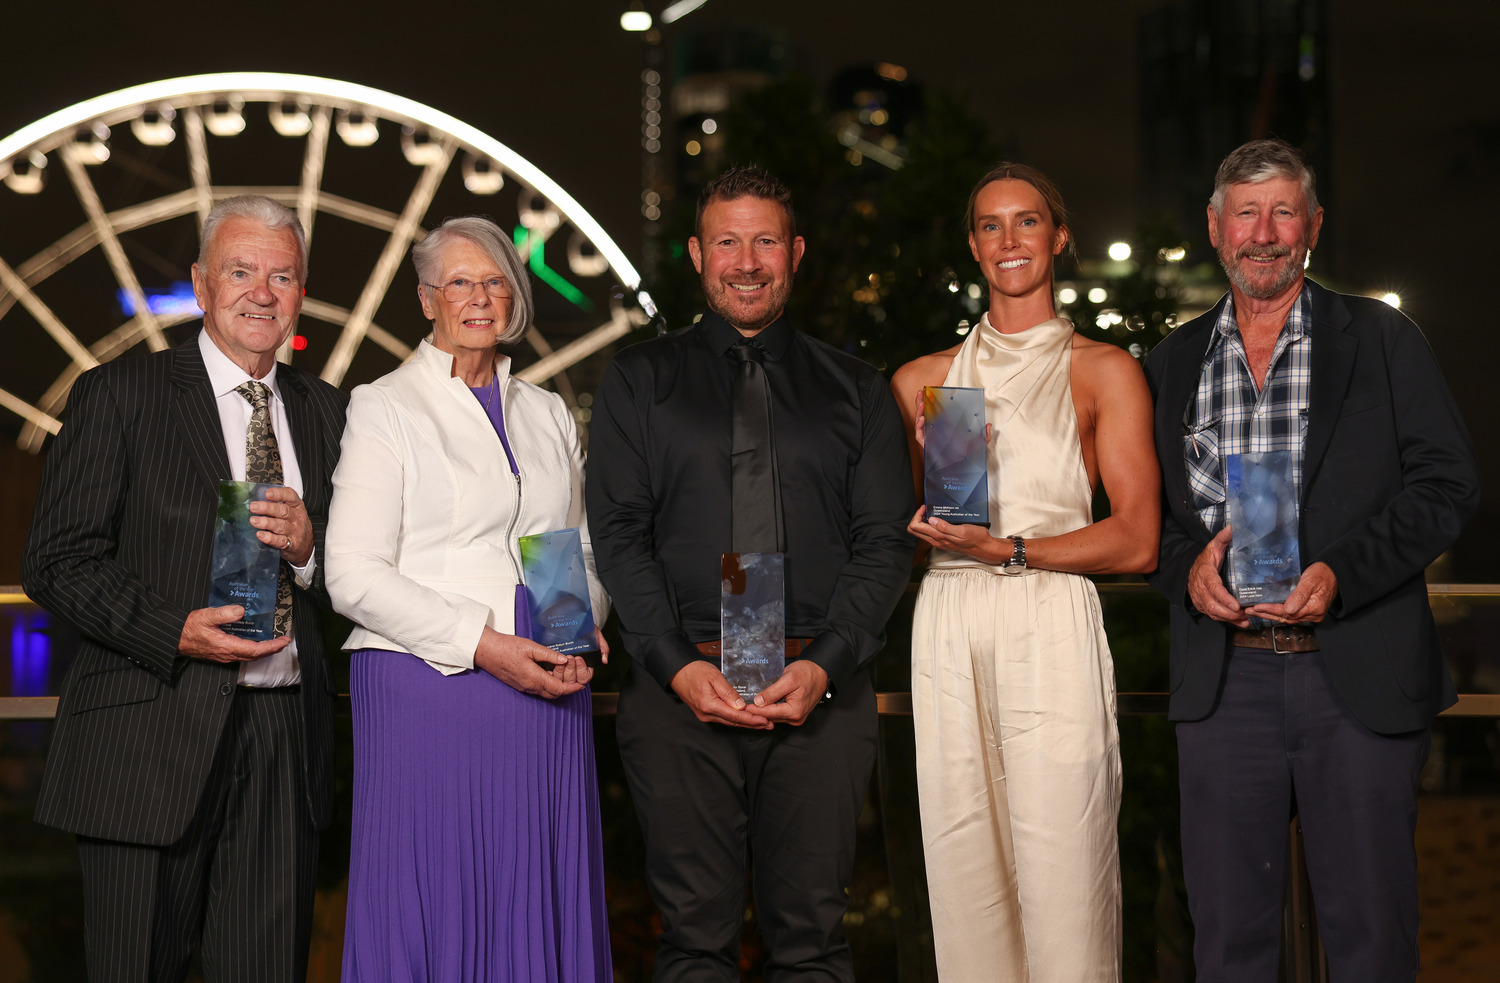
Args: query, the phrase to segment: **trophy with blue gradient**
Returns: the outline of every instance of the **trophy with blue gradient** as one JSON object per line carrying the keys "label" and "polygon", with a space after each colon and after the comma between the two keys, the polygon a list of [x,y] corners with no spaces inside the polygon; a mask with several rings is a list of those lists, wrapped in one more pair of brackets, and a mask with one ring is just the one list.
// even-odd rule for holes
{"label": "trophy with blue gradient", "polygon": [[589,596],[587,572],[579,528],[569,528],[556,531],[520,537],[519,546],[531,625],[531,639],[562,654],[572,654],[597,650],[594,621]]}
{"label": "trophy with blue gradient", "polygon": [[264,501],[267,489],[280,486],[259,483],[224,480],[220,482],[211,566],[211,579],[208,606],[242,605],[245,614],[239,621],[218,626],[225,632],[256,641],[267,641],[273,639],[281,556],[280,551],[259,541],[248,506],[251,501]]}
{"label": "trophy with blue gradient", "polygon": [[742,698],[749,701],[783,674],[785,661],[784,554],[778,552],[721,554],[721,672]]}
{"label": "trophy with blue gradient", "polygon": [[989,494],[987,452],[985,437],[985,405],[983,389],[960,387],[923,387],[924,439],[924,500],[927,507],[927,518],[939,518],[951,523],[989,526]]}
{"label": "trophy with blue gradient", "polygon": [[1235,595],[1242,605],[1283,602],[1296,586],[1301,573],[1298,538],[1298,510],[1290,451],[1276,451],[1257,454],[1225,454],[1226,497],[1233,531],[1230,558]]}

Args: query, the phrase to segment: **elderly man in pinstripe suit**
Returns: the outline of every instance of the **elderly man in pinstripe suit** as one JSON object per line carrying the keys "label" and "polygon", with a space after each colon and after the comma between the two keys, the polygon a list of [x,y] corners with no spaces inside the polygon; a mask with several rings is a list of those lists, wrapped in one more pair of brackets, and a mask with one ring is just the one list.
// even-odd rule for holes
{"label": "elderly man in pinstripe suit", "polygon": [[[294,213],[267,198],[244,196],[219,202],[206,220],[192,284],[204,315],[202,332],[175,350],[110,362],[77,379],[66,424],[50,451],[23,564],[23,582],[32,599],[78,628],[85,641],[65,683],[35,818],[77,835],[84,876],[86,960],[94,981],[182,980],[197,944],[208,981],[296,981],[306,976],[318,831],[329,816],[331,687],[323,653],[318,606],[324,603],[321,545],[347,399],[339,390],[274,359],[296,326],[307,268],[305,236]],[[276,639],[257,643],[220,630],[244,614],[239,606],[206,607],[218,484],[228,478],[281,485],[251,507],[259,540],[280,552],[282,582]]]}

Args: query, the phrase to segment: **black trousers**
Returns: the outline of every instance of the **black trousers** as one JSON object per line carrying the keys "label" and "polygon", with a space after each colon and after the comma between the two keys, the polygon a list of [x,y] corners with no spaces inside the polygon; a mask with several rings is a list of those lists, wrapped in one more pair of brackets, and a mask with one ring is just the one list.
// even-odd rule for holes
{"label": "black trousers", "polygon": [[835,700],[815,709],[803,726],[756,732],[703,723],[644,671],[631,669],[622,690],[617,723],[618,743],[647,846],[647,882],[663,920],[654,979],[659,983],[739,980],[739,952],[750,863],[761,930],[769,952],[764,977],[768,983],[790,980],[854,981],[852,955],[841,930],[855,850],[856,821],[864,802],[876,751],[877,719],[873,687],[867,672],[841,690]]}
{"label": "black trousers", "polygon": [[1327,952],[1332,983],[1379,983],[1417,979],[1416,792],[1429,744],[1428,731],[1396,735],[1376,734],[1356,720],[1332,689],[1319,652],[1287,655],[1237,647],[1232,653],[1220,702],[1208,719],[1177,724],[1184,872],[1196,936],[1194,950],[1198,983],[1263,983],[1277,979],[1287,874],[1288,823],[1294,811],[1300,816],[1319,931]]}
{"label": "black trousers", "polygon": [[318,836],[311,820],[302,765],[303,722],[298,691],[239,689],[197,812],[181,840],[163,848],[78,836],[84,883],[85,957],[91,983],[175,983],[185,978],[192,950],[199,942],[207,983],[297,983],[305,978],[310,941]]}

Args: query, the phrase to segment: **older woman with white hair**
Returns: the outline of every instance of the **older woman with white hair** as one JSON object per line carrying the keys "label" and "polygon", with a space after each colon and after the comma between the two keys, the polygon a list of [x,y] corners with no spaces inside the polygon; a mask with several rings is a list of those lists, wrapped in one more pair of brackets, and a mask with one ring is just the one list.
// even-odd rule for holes
{"label": "older woman with white hair", "polygon": [[570,527],[581,529],[595,618],[601,622],[609,604],[595,577],[584,512],[580,446],[573,419],[559,396],[510,376],[510,361],[496,346],[518,340],[529,326],[533,309],[525,268],[506,234],[487,218],[463,217],[444,222],[413,249],[421,305],[434,330],[406,364],[352,395],[327,533],[327,584],[336,609],[360,625],[349,638],[355,745],[354,818],[343,974],[344,981],[608,981],[611,977],[587,663],[527,639],[518,537]]}

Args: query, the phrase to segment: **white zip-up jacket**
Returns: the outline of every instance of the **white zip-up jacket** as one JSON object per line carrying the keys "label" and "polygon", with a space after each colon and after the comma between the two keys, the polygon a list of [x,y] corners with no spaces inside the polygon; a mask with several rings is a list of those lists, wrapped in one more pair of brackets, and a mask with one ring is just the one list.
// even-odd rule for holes
{"label": "white zip-up jacket", "polygon": [[584,508],[582,456],[575,423],[561,397],[510,376],[510,358],[495,359],[506,434],[521,474],[518,481],[485,411],[460,378],[451,377],[453,357],[424,340],[408,363],[352,393],[326,533],[326,584],[335,609],[358,624],[343,648],[371,648],[413,653],[447,676],[471,668],[484,626],[513,634],[516,585],[521,582],[518,537],[576,526],[581,530],[595,623],[603,625],[610,603],[597,579]]}

